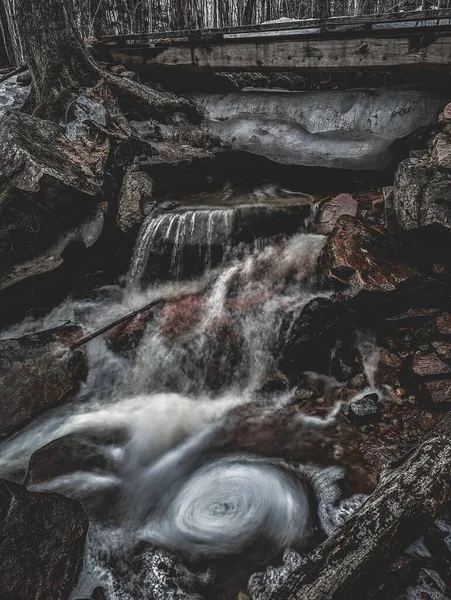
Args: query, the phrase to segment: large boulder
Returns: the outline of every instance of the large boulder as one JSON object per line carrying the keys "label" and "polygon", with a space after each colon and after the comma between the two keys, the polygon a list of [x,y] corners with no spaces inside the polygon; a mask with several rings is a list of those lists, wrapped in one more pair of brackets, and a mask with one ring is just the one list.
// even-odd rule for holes
{"label": "large boulder", "polygon": [[[446,169],[438,168],[429,155],[425,154],[421,158],[412,157],[401,162],[395,176],[393,203],[395,226],[400,229],[408,232],[428,234],[430,240],[436,235],[451,231],[451,183]],[[444,159],[439,155],[435,158],[441,165]],[[451,153],[451,143],[449,147]]]}
{"label": "large boulder", "polygon": [[85,349],[70,350],[71,345],[82,337],[81,328],[74,326],[65,326],[26,336],[21,338],[0,340],[0,383],[2,390],[0,401],[0,438],[13,432],[44,411],[63,402],[76,390],[87,374],[87,359]]}
{"label": "large boulder", "polygon": [[57,494],[44,494],[28,492],[23,486],[0,479],[0,598],[15,600],[68,600],[82,561],[88,526],[88,520],[80,505],[74,501]]}
{"label": "large boulder", "polygon": [[418,268],[406,259],[402,246],[393,238],[371,227],[365,226],[351,216],[345,215],[340,217],[319,258],[320,270],[327,280],[347,297],[352,298],[363,292],[393,292],[397,290],[400,284],[420,275]]}
{"label": "large boulder", "polygon": [[298,381],[303,372],[310,371],[329,373],[332,351],[340,335],[348,328],[349,322],[347,318],[347,312],[344,304],[328,298],[318,297],[310,301],[299,314],[288,314],[282,326],[279,342],[279,355],[278,368],[293,383]]}

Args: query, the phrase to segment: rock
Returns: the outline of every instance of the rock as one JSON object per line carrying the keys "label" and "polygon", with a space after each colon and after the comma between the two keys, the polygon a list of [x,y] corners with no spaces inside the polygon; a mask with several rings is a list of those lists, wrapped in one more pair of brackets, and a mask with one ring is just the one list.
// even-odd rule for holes
{"label": "rock", "polygon": [[121,65],[113,65],[110,67],[110,71],[115,74],[118,75],[119,75],[126,71],[126,69],[123,65],[119,64]]}
{"label": "rock", "polygon": [[451,373],[451,367],[442,361],[437,354],[433,353],[416,355],[413,357],[412,369],[415,375],[422,377],[442,375]]}
{"label": "rock", "polygon": [[434,405],[448,405],[451,401],[451,379],[436,379],[438,380],[425,381],[420,384],[420,389],[426,400]]}
{"label": "rock", "polygon": [[431,153],[431,157],[434,163],[441,168],[451,169],[451,140],[447,134],[443,133],[439,133],[434,137],[432,144]]}
{"label": "rock", "polygon": [[283,374],[275,372],[268,375],[263,384],[258,391],[258,393],[263,394],[270,394],[287,391],[289,387],[289,381]]}
{"label": "rock", "polygon": [[432,243],[439,243],[441,238],[435,239],[437,234],[441,235],[449,233],[451,226],[451,182],[446,171],[438,167],[439,163],[444,165],[449,163],[451,153],[443,137],[438,137],[431,158],[427,155],[412,162],[412,158],[401,162],[395,175],[393,206],[396,219],[396,228],[413,233],[420,233]]}
{"label": "rock", "polygon": [[126,70],[128,71],[122,71],[124,72],[120,73],[120,76],[126,78],[133,80],[137,80],[137,76],[136,72]]}
{"label": "rock", "polygon": [[114,467],[109,450],[118,444],[125,442],[126,436],[122,431],[107,431],[103,429],[98,432],[94,430],[70,434],[52,441],[33,453],[29,462],[25,483],[27,487],[39,484],[60,476],[79,471],[95,471],[99,472],[105,470],[113,471]]}
{"label": "rock", "polygon": [[382,192],[384,201],[385,221],[385,227],[388,232],[392,234],[395,232],[396,226],[396,218],[394,210],[394,204],[393,200],[394,196],[394,190],[393,186],[388,186],[383,188],[382,187]]}
{"label": "rock", "polygon": [[56,494],[43,494],[29,492],[20,485],[2,480],[0,486],[0,597],[17,600],[67,600],[71,592],[82,561],[88,526],[88,520],[81,507],[77,502]]}
{"label": "rock", "polygon": [[446,336],[451,335],[451,313],[444,313],[436,317],[436,326],[439,333]]}
{"label": "rock", "polygon": [[451,362],[451,343],[447,342],[437,341],[433,341],[432,344],[436,352],[442,361],[447,362]]}
{"label": "rock", "polygon": [[379,404],[379,399],[377,393],[373,393],[351,402],[348,409],[345,413],[350,420],[358,424],[363,424],[377,422],[381,419],[381,412]]}
{"label": "rock", "polygon": [[2,388],[2,394],[0,398],[0,438],[11,433],[42,412],[63,402],[76,390],[87,374],[87,360],[85,348],[70,351],[70,345],[82,337],[82,330],[75,326],[64,326],[55,329],[29,335],[21,338],[0,340],[0,384]]}
{"label": "rock", "polygon": [[52,122],[42,120],[24,113],[16,112],[0,123],[0,172],[9,179],[12,184],[22,191],[33,193],[45,193],[47,208],[51,209],[54,202],[69,204],[75,190],[90,197],[98,194],[103,184],[103,170],[109,154],[109,143],[107,139],[101,144],[85,144],[73,143],[68,140],[62,127]]}
{"label": "rock", "polygon": [[363,372],[364,368],[359,351],[355,348],[347,346],[343,346],[336,350],[333,356],[331,366],[331,374],[340,382],[345,382]]}
{"label": "rock", "polygon": [[375,377],[376,382],[378,386],[388,386],[392,389],[396,387],[399,383],[399,373],[403,365],[402,360],[395,353],[391,352],[384,348],[383,348],[380,353],[378,365]]}
{"label": "rock", "polygon": [[128,171],[124,177],[120,193],[117,220],[117,224],[120,230],[127,233],[142,223],[144,216],[144,204],[153,200],[154,186],[153,180],[146,173],[138,171]]}
{"label": "rock", "polygon": [[330,299],[318,297],[312,300],[305,306],[299,315],[287,315],[281,329],[279,344],[279,362],[278,367],[281,372],[285,374],[292,383],[298,381],[303,372],[310,371],[325,373],[329,372],[332,350],[335,346],[337,339],[348,327],[347,312],[343,304]]}
{"label": "rock", "polygon": [[339,217],[343,215],[357,216],[358,204],[351,194],[341,194],[331,199],[327,200],[321,204],[314,228],[313,229],[313,233],[328,235],[334,228]]}
{"label": "rock", "polygon": [[322,251],[318,261],[320,270],[329,282],[339,289],[343,291],[345,296],[351,298],[362,292],[394,292],[401,283],[419,275],[418,269],[407,262],[403,254],[402,247],[396,240],[375,229],[364,226],[351,216],[341,216]]}

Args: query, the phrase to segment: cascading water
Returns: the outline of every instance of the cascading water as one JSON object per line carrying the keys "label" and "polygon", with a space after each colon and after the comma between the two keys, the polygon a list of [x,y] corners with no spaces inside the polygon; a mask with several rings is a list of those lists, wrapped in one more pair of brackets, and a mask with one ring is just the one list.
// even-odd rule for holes
{"label": "cascading water", "polygon": [[[189,246],[198,249],[199,260],[203,261],[205,270],[212,267],[212,249],[214,244],[224,246],[224,259],[229,253],[229,248],[233,231],[233,221],[234,211],[230,209],[218,210],[201,210],[190,210],[180,213],[167,213],[155,217],[151,214],[145,221],[141,229],[128,276],[127,286],[131,288],[140,285],[151,253],[162,254],[168,243],[172,242],[172,247],[169,274],[176,279],[180,279],[183,274],[184,249]],[[203,246],[207,247],[204,254],[202,250]]]}
{"label": "cascading water", "polygon": [[[96,585],[104,586],[108,600],[138,600],[151,594],[161,600],[210,598],[218,577],[215,568],[234,557],[246,577],[288,548],[302,549],[308,540],[316,517],[311,495],[315,495],[323,528],[329,534],[333,527],[320,515],[336,513],[337,491],[329,495],[330,486],[317,485],[318,474],[290,464],[237,449],[231,413],[243,407],[252,406],[265,379],[277,363],[277,342],[284,319],[296,317],[311,298],[329,294],[317,291],[315,281],[316,261],[325,241],[323,236],[300,234],[211,271],[185,289],[181,283],[138,291],[150,248],[170,235],[175,239],[171,260],[174,276],[180,275],[179,264],[184,245],[201,232],[213,247],[218,227],[229,234],[234,224],[233,210],[203,211],[193,210],[148,218],[138,239],[126,291],[114,287],[98,291],[95,301],[68,301],[40,321],[27,321],[2,335],[15,336],[72,321],[80,323],[88,333],[158,295],[173,297],[148,322],[136,348],[122,352],[113,339],[97,339],[88,346],[90,368],[87,382],[72,402],[48,412],[0,446],[0,476],[21,479],[33,451],[58,455],[58,445],[69,445],[76,454],[78,445],[94,444],[98,467],[82,466],[75,472],[35,477],[31,466],[28,476],[32,490],[59,491],[82,501],[90,516],[91,524],[85,564],[73,599],[88,595]],[[264,414],[283,415],[292,401],[291,391],[265,398]],[[315,427],[301,420],[292,422],[294,434],[302,439],[303,427]],[[332,481],[341,475],[334,470]],[[318,424],[319,437],[324,427]]]}

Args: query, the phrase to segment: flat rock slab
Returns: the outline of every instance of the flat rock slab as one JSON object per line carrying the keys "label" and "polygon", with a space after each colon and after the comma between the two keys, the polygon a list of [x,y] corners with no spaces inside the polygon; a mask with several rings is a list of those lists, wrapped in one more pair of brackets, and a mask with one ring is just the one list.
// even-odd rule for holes
{"label": "flat rock slab", "polygon": [[88,527],[88,520],[81,506],[76,502],[57,494],[45,494],[28,492],[23,486],[0,479],[0,598],[19,600],[67,600],[71,591],[82,560]]}

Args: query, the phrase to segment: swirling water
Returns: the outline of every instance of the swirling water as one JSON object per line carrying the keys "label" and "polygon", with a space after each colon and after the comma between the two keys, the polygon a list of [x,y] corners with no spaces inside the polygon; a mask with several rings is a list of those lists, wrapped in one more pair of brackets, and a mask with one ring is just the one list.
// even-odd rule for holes
{"label": "swirling water", "polygon": [[[83,469],[34,483],[32,489],[61,492],[80,500],[90,513],[91,525],[84,567],[73,599],[89,594],[96,585],[104,586],[109,600],[135,600],[148,597],[148,591],[165,600],[210,597],[201,590],[212,584],[217,561],[251,552],[258,567],[288,548],[302,548],[309,536],[315,516],[310,497],[313,488],[322,508],[337,501],[336,495],[328,499],[328,486],[314,484],[318,477],[303,471],[302,476],[286,463],[232,451],[228,445],[227,415],[238,407],[251,402],[275,363],[274,347],[284,316],[297,314],[310,299],[319,295],[315,285],[315,264],[325,240],[322,236],[302,234],[210,272],[198,281],[155,286],[145,290],[110,288],[99,289],[94,299],[67,301],[42,320],[25,322],[2,334],[10,337],[72,321],[91,331],[155,297],[173,297],[149,323],[135,352],[121,352],[102,337],[89,344],[89,376],[76,397],[66,405],[48,412],[0,446],[0,476],[20,478],[32,453],[52,441],[66,436],[72,444],[94,433],[103,468]],[[283,411],[290,392],[268,399],[267,411]],[[335,481],[340,473],[325,473],[326,479]],[[139,547],[141,552],[139,566],[132,563]],[[137,245],[148,243],[140,237]]]}

